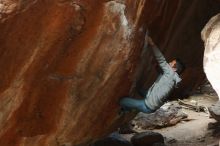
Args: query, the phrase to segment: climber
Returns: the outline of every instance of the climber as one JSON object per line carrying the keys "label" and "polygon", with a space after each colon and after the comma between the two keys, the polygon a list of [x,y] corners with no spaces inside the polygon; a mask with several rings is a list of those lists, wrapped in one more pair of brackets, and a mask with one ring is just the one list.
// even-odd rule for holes
{"label": "climber", "polygon": [[165,103],[170,92],[173,88],[177,87],[177,85],[181,80],[182,79],[178,76],[184,71],[185,67],[184,65],[179,59],[175,59],[169,63],[167,63],[163,55],[154,43],[151,38],[146,36],[145,41],[144,49],[146,49],[147,45],[145,44],[149,44],[152,51],[157,61],[159,66],[162,70],[162,73],[160,73],[153,85],[145,92],[143,96],[146,98],[142,99],[136,99],[128,97],[122,98],[120,101],[121,110],[120,114],[121,113],[127,112],[135,110],[141,112],[147,113],[151,113],[155,111],[159,108]]}

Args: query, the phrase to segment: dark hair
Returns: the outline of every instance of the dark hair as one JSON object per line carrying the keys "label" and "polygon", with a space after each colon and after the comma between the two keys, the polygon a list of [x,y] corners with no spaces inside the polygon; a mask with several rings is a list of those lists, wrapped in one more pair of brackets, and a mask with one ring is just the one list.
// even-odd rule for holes
{"label": "dark hair", "polygon": [[176,66],[177,70],[176,72],[180,75],[185,69],[185,65],[184,64],[179,58],[175,58],[176,62]]}

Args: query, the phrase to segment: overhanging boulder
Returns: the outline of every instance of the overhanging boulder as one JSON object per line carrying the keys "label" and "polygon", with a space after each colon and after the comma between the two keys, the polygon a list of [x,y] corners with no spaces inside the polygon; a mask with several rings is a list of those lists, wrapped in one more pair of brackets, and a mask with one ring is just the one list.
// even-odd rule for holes
{"label": "overhanging boulder", "polygon": [[[208,18],[220,8],[216,1],[202,0],[187,1],[183,0],[173,0],[169,1],[163,0],[118,0],[112,1],[102,0],[0,0],[0,7],[0,105],[0,146],[53,146],[60,145],[71,146],[89,142],[113,131],[124,121],[118,114],[119,109],[118,102],[120,98],[129,94],[134,95],[137,82],[146,87],[151,85],[156,75],[151,62],[152,56],[149,51],[142,51],[146,26],[150,29],[150,34],[168,59],[179,54],[188,64],[188,68],[183,76],[184,82],[180,90],[192,90],[198,82],[203,79],[202,66],[203,50],[201,40],[197,38],[190,42],[184,39],[189,38],[196,38]],[[197,27],[191,31],[189,27]],[[211,10],[207,5],[213,6]],[[183,37],[183,33],[188,35]]]}

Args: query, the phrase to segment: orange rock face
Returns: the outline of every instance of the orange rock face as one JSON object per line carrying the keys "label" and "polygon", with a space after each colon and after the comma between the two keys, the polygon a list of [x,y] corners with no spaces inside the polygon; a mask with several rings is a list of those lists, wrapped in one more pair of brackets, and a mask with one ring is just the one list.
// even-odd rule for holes
{"label": "orange rock face", "polygon": [[111,125],[114,125],[118,111],[118,102],[119,98],[128,93],[133,82],[137,59],[140,53],[141,49],[139,42],[143,41],[144,27],[143,22],[140,21],[143,14],[145,4],[144,0],[120,2],[121,1],[99,1],[89,0],[85,1],[55,0],[18,1],[2,0],[1,2],[0,47],[0,65],[1,69],[0,78],[0,145],[9,146],[7,145],[15,146],[19,145],[30,146],[36,146],[74,145],[88,141],[112,130]]}
{"label": "orange rock face", "polygon": [[[191,4],[187,5],[183,1],[147,0],[116,0],[114,1],[102,0],[10,0],[0,0],[0,7],[0,97],[0,146],[72,146],[88,142],[112,131],[122,122],[118,116],[118,100],[122,97],[134,93],[134,88],[137,80],[141,79],[140,68],[146,67],[148,75],[142,81],[149,85],[155,73],[151,69],[151,63],[149,59],[150,54],[148,52],[142,53],[143,41],[146,25],[148,25],[157,43],[163,50],[167,47],[166,56],[171,56],[173,51],[179,52],[185,59],[190,58],[190,53],[182,48],[174,49],[169,48],[165,44],[174,45],[174,39],[170,44],[168,40],[172,38],[178,37],[181,31],[172,35],[175,29],[174,27],[179,25],[177,21],[181,12],[191,10]],[[148,57],[143,65],[140,60],[144,56]],[[185,23],[181,22],[179,30],[183,30]],[[191,83],[190,88],[194,85],[190,79],[185,83]],[[194,76],[196,72],[192,74],[187,73],[189,78]],[[199,49],[193,49],[195,54]],[[196,66],[198,61],[191,64]],[[188,21],[193,20],[189,17]]]}

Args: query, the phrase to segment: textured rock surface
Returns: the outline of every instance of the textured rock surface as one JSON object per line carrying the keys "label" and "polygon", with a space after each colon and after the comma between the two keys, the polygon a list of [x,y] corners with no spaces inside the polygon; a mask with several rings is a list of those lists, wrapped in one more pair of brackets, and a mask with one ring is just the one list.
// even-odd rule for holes
{"label": "textured rock surface", "polygon": [[[74,145],[88,141],[101,135],[113,130],[119,107],[117,103],[120,97],[129,92],[132,83],[134,79],[136,61],[141,51],[139,42],[144,33],[143,21],[140,22],[143,13],[144,1],[140,0],[135,2],[131,1],[122,2],[118,1],[90,1],[48,0],[49,1],[39,0],[30,6],[29,1],[13,1],[18,6],[23,4],[25,9],[14,12],[6,13],[3,6],[1,14],[5,16],[3,21],[0,25],[0,30],[1,34],[0,39],[0,66],[2,70],[0,77],[0,105],[1,109],[0,120],[0,145],[3,146],[11,145],[40,146],[48,145],[52,146],[59,145]],[[17,11],[18,7],[14,7],[9,11]],[[6,1],[1,1],[2,5],[6,5]],[[15,15],[8,16],[13,13]]]}
{"label": "textured rock surface", "polygon": [[137,114],[137,116],[132,120],[131,121],[129,125],[134,126],[130,128],[134,131],[139,132],[140,132],[144,130],[149,130],[159,128],[157,129],[161,128],[175,125],[181,121],[183,119],[187,118],[188,115],[183,112],[180,105],[177,103],[173,102],[172,104],[166,104],[159,109],[155,112],[150,114],[142,113]]}
{"label": "textured rock surface", "polygon": [[164,140],[163,135],[162,135],[159,133],[154,132],[150,131],[145,131],[147,132],[139,133],[135,135],[131,138],[131,141],[134,146],[152,146],[156,143],[164,143]]}
{"label": "textured rock surface", "polygon": [[208,79],[217,93],[219,98],[220,98],[220,57],[220,14],[218,14],[211,19],[204,28],[202,32],[202,38],[204,41],[205,48],[203,64],[204,64],[204,70],[206,74]]}
{"label": "textured rock surface", "polygon": [[121,136],[118,132],[115,132],[111,134],[107,137],[99,140],[93,143],[91,146],[132,146],[132,144]]}
{"label": "textured rock surface", "polygon": [[[71,146],[90,141],[114,130],[122,121],[117,117],[118,109],[118,100],[129,93],[133,94],[136,81],[140,79],[142,85],[146,80],[145,86],[150,85],[156,72],[151,71],[152,67],[150,59],[151,54],[147,53],[141,55],[141,48],[143,43],[145,24],[149,26],[153,37],[168,57],[178,54],[190,63],[187,71],[184,75],[189,79],[184,82],[190,90],[202,77],[197,71],[202,60],[203,48],[199,44],[200,40],[195,40],[197,33],[205,22],[219,7],[214,0],[194,0],[190,3],[183,0],[117,0],[113,1],[103,0],[98,1],[92,0],[0,0],[0,96],[0,146]],[[135,74],[145,67],[148,76],[141,78],[141,74]],[[140,58],[144,59],[139,67],[137,65]],[[184,31],[185,36],[181,37]]]}

